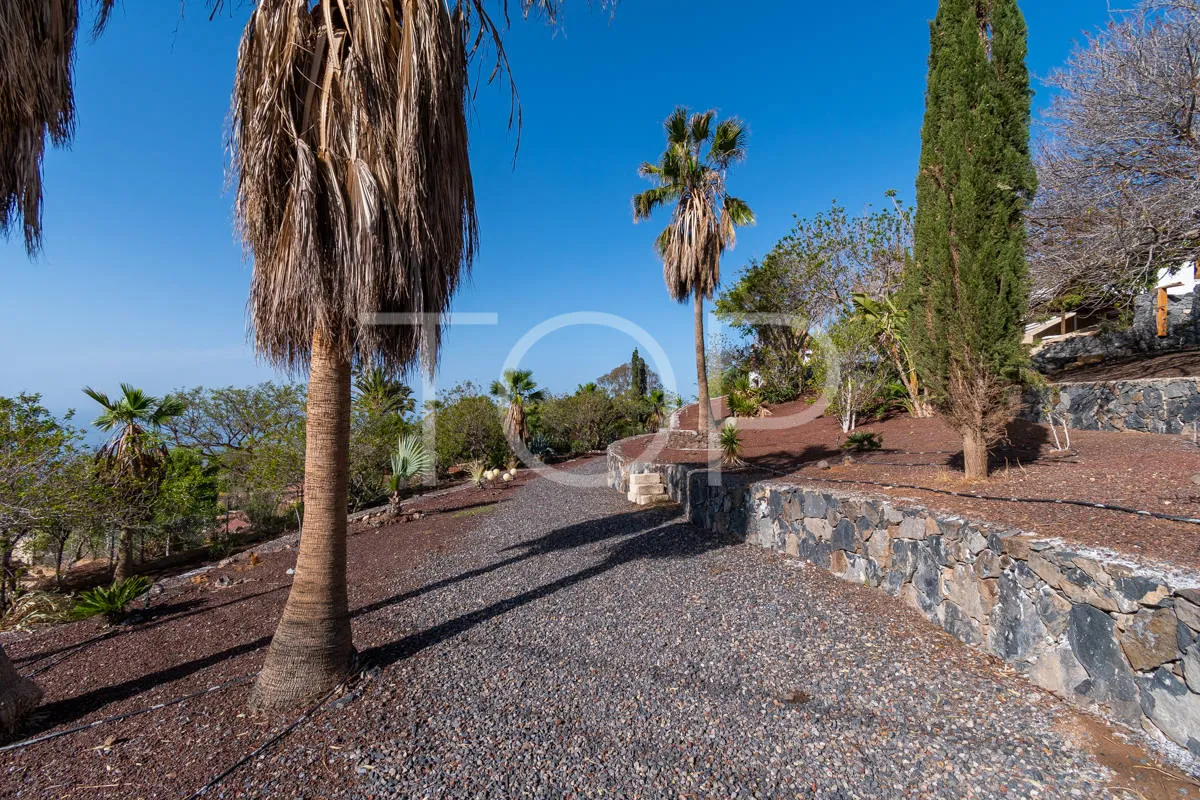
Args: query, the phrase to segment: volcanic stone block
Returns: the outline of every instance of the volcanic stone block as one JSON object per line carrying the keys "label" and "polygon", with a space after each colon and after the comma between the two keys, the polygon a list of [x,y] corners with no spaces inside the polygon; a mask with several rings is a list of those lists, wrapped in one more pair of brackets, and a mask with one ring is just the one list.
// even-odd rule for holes
{"label": "volcanic stone block", "polygon": [[1113,620],[1101,610],[1087,604],[1077,604],[1070,611],[1067,638],[1076,657],[1090,676],[1092,688],[1085,694],[1107,707],[1118,717],[1130,723],[1137,720],[1138,687],[1116,641]]}

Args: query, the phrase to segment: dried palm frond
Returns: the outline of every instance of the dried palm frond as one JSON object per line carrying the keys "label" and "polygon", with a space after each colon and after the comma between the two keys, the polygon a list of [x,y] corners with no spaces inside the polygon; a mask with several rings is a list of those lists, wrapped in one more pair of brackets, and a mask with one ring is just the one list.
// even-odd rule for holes
{"label": "dried palm frond", "polygon": [[[391,369],[405,369],[421,354],[428,369],[436,362],[441,326],[421,323],[412,314],[441,316],[475,254],[477,233],[465,111],[469,59],[488,42],[496,49],[495,75],[507,67],[498,28],[480,1],[450,2],[439,0],[320,0],[310,9],[308,0],[260,0],[246,28],[238,58],[231,141],[237,184],[236,208],[240,231],[255,261],[249,306],[258,351],[275,363],[301,367],[307,359],[314,329],[326,330],[345,352]],[[560,0],[521,0],[521,12],[540,11],[553,22]],[[507,23],[508,2],[498,2]],[[397,315],[408,324],[372,324],[393,321]]]}
{"label": "dried palm frond", "polygon": [[[42,167],[47,137],[55,147],[69,146],[74,134],[74,105],[73,76],[75,44],[80,12],[78,0],[3,0],[0,4],[0,231],[6,235],[20,226],[28,254],[35,254],[41,246]],[[98,0],[93,35],[99,36],[110,17],[116,0]]]}
{"label": "dried palm frond", "polygon": [[20,630],[68,621],[74,600],[68,595],[42,590],[25,591],[18,595],[0,618],[0,630]]}

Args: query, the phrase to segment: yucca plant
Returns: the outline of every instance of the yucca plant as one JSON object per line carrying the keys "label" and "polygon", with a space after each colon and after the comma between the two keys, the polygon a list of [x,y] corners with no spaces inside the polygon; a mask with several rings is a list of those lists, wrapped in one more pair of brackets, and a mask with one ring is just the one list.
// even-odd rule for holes
{"label": "yucca plant", "polygon": [[115,625],[124,621],[126,617],[126,606],[148,590],[152,582],[144,576],[134,576],[115,582],[110,587],[98,587],[81,594],[72,609],[72,616],[76,619],[85,619],[102,613],[109,623]]}
{"label": "yucca plant", "polygon": [[468,464],[470,477],[475,487],[482,487],[486,479],[487,470],[485,464],[479,460],[474,460]]}
{"label": "yucca plant", "polygon": [[722,427],[719,436],[719,444],[722,454],[721,465],[734,467],[741,466],[745,463],[741,458],[742,442],[741,434],[732,421]]}
{"label": "yucca plant", "polygon": [[419,437],[410,434],[399,439],[397,451],[391,455],[392,472],[388,480],[388,488],[392,494],[389,503],[389,510],[394,514],[399,512],[400,504],[407,493],[414,478],[427,475],[432,471],[434,464],[434,455],[425,448],[423,441]]}

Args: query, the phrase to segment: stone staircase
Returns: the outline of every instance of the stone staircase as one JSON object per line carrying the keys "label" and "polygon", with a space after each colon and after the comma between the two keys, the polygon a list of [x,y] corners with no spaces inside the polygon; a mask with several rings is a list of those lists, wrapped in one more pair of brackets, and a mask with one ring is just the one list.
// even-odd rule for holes
{"label": "stone staircase", "polygon": [[659,503],[672,502],[669,496],[661,474],[656,472],[634,474],[629,476],[630,487],[627,496],[629,501],[641,506]]}

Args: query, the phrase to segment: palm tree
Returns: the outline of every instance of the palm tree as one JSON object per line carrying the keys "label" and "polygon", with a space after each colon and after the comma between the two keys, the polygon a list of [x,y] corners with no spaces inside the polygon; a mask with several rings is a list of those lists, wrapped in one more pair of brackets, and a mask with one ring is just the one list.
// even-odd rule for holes
{"label": "palm tree", "polygon": [[[42,234],[43,166],[47,137],[55,147],[67,147],[73,138],[75,105],[73,91],[74,51],[80,11],[78,0],[5,0],[0,3],[0,131],[0,234],[6,235],[18,228],[22,231],[25,247],[31,257],[40,249]],[[19,676],[0,645],[0,740],[6,739],[39,701],[42,693],[34,682]],[[100,34],[112,10],[116,0],[100,0],[93,33]]]}
{"label": "palm tree", "polygon": [[396,413],[402,416],[416,410],[411,388],[380,366],[367,366],[356,371],[353,382],[353,397],[364,409],[373,413],[384,414]]}
{"label": "palm tree", "polygon": [[506,436],[514,448],[518,442],[523,444],[527,437],[527,406],[541,401],[544,395],[532,378],[532,370],[511,369],[504,371],[503,380],[493,381],[489,390],[492,396],[508,404],[504,419],[504,427]]}
{"label": "palm tree", "polygon": [[892,297],[874,298],[865,293],[853,293],[852,301],[855,313],[870,325],[876,339],[888,354],[897,370],[908,397],[907,403],[910,413],[917,418],[932,418],[934,411],[927,390],[919,384],[915,361],[907,342],[907,310],[897,307]]}
{"label": "palm tree", "polygon": [[726,173],[731,164],[745,159],[746,126],[735,117],[713,124],[716,111],[689,114],[688,108],[677,107],[664,123],[668,146],[657,163],[642,163],[638,174],[655,182],[656,187],[633,196],[634,222],[647,220],[657,208],[674,202],[671,222],[656,240],[656,249],[664,264],[664,279],[671,298],[682,303],[691,299],[694,305],[695,346],[699,401],[698,431],[705,434],[710,428],[710,410],[704,346],[703,301],[711,298],[719,280],[721,254],[735,245],[735,227],[752,224],[755,218],[747,203],[726,193]]}
{"label": "palm tree", "polygon": [[648,393],[646,400],[650,411],[648,420],[649,426],[656,430],[660,428],[667,415],[667,400],[665,391],[661,388],[656,388]]}
{"label": "palm tree", "polygon": [[[356,357],[397,372],[421,359],[429,371],[437,364],[441,315],[475,255],[477,236],[465,114],[471,58],[493,47],[493,76],[508,69],[501,35],[512,5],[555,21],[562,0],[257,0],[239,48],[232,112],[237,224],[254,262],[249,310],[257,349],[271,363],[309,370],[304,526],[291,593],[253,693],[253,705],[263,709],[288,707],[321,695],[338,683],[351,663],[352,651],[345,575],[347,487],[351,365]],[[72,124],[71,80],[77,4],[72,0],[4,0],[0,7],[0,213],[0,232],[23,223],[30,252],[36,248],[41,197],[40,158],[47,133],[57,145],[69,140]],[[116,0],[100,0],[99,29]]]}
{"label": "palm tree", "polygon": [[[346,519],[352,364],[356,358],[398,374],[419,359],[430,372],[438,360],[441,318],[476,252],[477,231],[465,112],[471,61],[481,42],[493,43],[498,71],[506,67],[500,28],[487,13],[488,0],[257,0],[240,45],[232,109],[239,228],[255,259],[249,306],[257,350],[272,363],[309,369],[304,523],[292,589],[253,692],[252,705],[260,709],[283,709],[323,695],[345,676],[353,655],[346,580]],[[526,14],[538,10],[553,21],[561,0],[512,0]],[[493,0],[498,19],[507,20],[509,0]]]}
{"label": "palm tree", "polygon": [[133,571],[133,526],[143,522],[163,477],[168,454],[166,443],[160,434],[163,427],[168,421],[184,413],[186,405],[182,399],[169,394],[160,399],[149,395],[127,383],[121,383],[121,396],[114,399],[88,386],[82,391],[104,409],[93,423],[99,429],[113,434],[97,453],[102,475],[113,488],[118,500],[125,508],[125,521],[120,532],[113,578],[115,583],[131,576]]}

